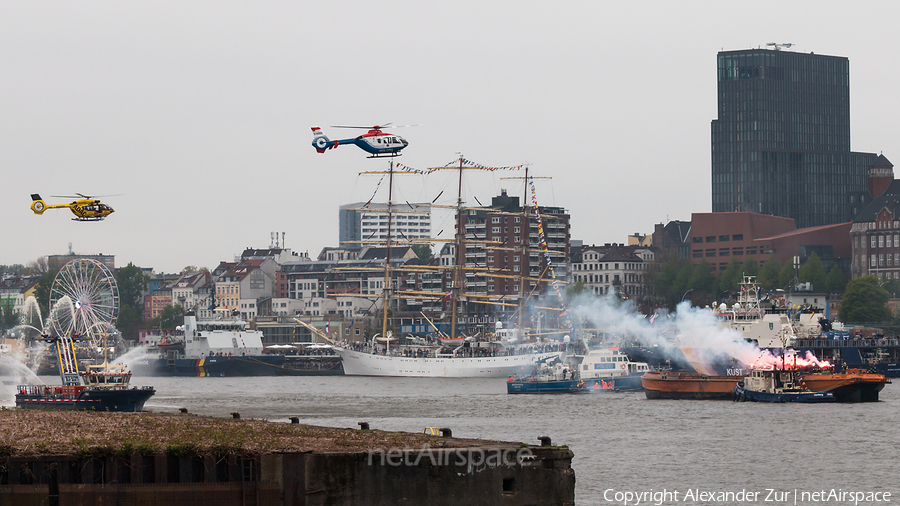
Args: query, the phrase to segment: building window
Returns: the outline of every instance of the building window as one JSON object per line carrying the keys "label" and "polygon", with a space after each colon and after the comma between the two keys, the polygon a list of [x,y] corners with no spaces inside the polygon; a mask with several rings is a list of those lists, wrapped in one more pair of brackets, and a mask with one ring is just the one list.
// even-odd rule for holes
{"label": "building window", "polygon": [[883,254],[879,254],[878,257],[878,266],[880,267],[884,267],[885,262],[884,261],[884,256]]}
{"label": "building window", "polygon": [[694,237],[693,239],[692,237],[692,242],[695,243],[701,243],[703,242],[703,238],[701,237]]}
{"label": "building window", "polygon": [[706,236],[705,241],[708,243],[712,242],[716,242],[716,237],[714,236]]}
{"label": "building window", "polygon": [[734,234],[736,235],[732,235],[732,240],[735,241],[742,241],[743,239],[743,235],[741,234]]}
{"label": "building window", "polygon": [[717,239],[721,242],[725,242],[729,241],[730,238],[729,235],[720,235]]}
{"label": "building window", "polygon": [[872,254],[870,258],[870,266],[872,267],[876,267],[876,255],[874,254]]}
{"label": "building window", "polygon": [[884,236],[878,236],[878,247],[880,248],[884,247]]}
{"label": "building window", "polygon": [[876,238],[873,234],[870,239],[871,247],[874,248],[876,247]]}

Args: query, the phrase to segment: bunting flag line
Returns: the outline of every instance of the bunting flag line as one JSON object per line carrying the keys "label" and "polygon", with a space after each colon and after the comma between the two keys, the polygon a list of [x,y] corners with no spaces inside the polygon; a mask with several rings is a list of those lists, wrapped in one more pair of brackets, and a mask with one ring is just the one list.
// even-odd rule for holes
{"label": "bunting flag line", "polygon": [[[384,179],[383,175],[379,180],[374,191],[372,196],[363,206],[363,208],[368,208],[371,204],[374,199],[381,184]],[[360,215],[360,220],[356,224],[356,228],[355,232],[358,232],[361,226],[362,215]]]}
{"label": "bunting flag line", "polygon": [[432,172],[431,170],[425,171],[427,170],[416,169],[396,161],[395,160],[394,165],[395,169],[405,172],[415,173],[420,174],[428,174]]}
{"label": "bunting flag line", "polygon": [[523,164],[512,166],[505,166],[497,167],[487,166],[473,162],[464,158],[460,158],[461,162],[465,165],[476,168],[480,169],[493,171],[500,170],[520,170],[524,168],[527,164]]}
{"label": "bunting flag line", "polygon": [[447,163],[441,167],[430,169],[427,174],[439,169],[449,169],[458,168],[457,165],[461,163],[462,165],[483,170],[493,171],[500,170],[520,170],[526,167],[529,164],[523,164],[507,166],[501,166],[499,167],[482,165],[464,158],[460,158]]}
{"label": "bunting flag line", "polygon": [[551,284],[556,292],[561,309],[559,313],[559,318],[565,318],[565,323],[570,332],[574,332],[574,328],[570,318],[567,315],[567,309],[556,277],[542,224],[542,221],[536,196],[536,190],[533,179],[529,177],[528,181],[531,191],[533,210],[538,228],[540,243],[540,248],[546,260],[551,276]]}

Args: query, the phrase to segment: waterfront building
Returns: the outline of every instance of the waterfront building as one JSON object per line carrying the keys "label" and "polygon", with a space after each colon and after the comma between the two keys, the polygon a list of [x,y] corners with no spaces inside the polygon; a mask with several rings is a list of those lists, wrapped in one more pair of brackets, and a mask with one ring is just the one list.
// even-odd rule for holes
{"label": "waterfront building", "polygon": [[774,253],[782,263],[792,261],[794,256],[799,256],[802,264],[814,251],[827,271],[835,262],[843,269],[848,270],[851,255],[849,222],[797,229],[794,219],[748,212],[718,213],[692,213],[691,248],[691,262],[698,264],[705,261],[711,265],[713,271],[723,271],[735,257],[742,263],[748,257],[752,257],[761,265]]}
{"label": "waterfront building", "polygon": [[166,306],[173,305],[172,292],[171,286],[167,282],[163,282],[150,294],[144,296],[144,317],[145,321],[155,318],[161,315]]}
{"label": "waterfront building", "polygon": [[[491,205],[468,209],[461,216],[466,241],[465,268],[464,293],[473,294],[473,299],[487,296],[513,305],[503,306],[470,302],[460,307],[459,323],[468,324],[470,328],[491,328],[496,321],[506,321],[517,309],[516,304],[523,297],[539,300],[551,294],[554,301],[556,296],[548,282],[537,286],[539,277],[549,281],[551,277],[543,252],[537,222],[532,206],[522,206],[518,197],[509,195],[506,190],[501,190],[501,194],[492,198]],[[570,217],[564,208],[556,207],[540,207],[544,237],[555,276],[560,281],[568,280],[568,260],[570,253]],[[558,325],[557,315],[548,313],[543,324],[548,328]],[[485,243],[503,243],[503,247],[491,249]],[[446,302],[444,310],[450,310]]]}
{"label": "waterfront building", "polygon": [[174,303],[179,305],[186,310],[195,310],[197,317],[201,319],[205,319],[211,315],[209,308],[211,303],[209,287],[213,281],[209,272],[204,270],[204,271],[182,274],[172,285],[172,298]]}
{"label": "waterfront building", "polygon": [[40,280],[40,276],[21,276],[5,275],[0,280],[0,314],[10,311],[17,313],[21,313],[24,308],[24,302],[29,295],[33,295],[35,289]]}
{"label": "waterfront building", "polygon": [[690,245],[691,225],[691,221],[682,221],[674,220],[664,224],[655,224],[652,236],[652,241],[655,251],[670,257],[686,259],[690,257]]}
{"label": "waterfront building", "polygon": [[584,283],[585,291],[598,295],[615,295],[619,297],[641,299],[645,292],[644,275],[656,256],[651,248],[635,245],[624,245],[615,243],[602,245],[580,246],[572,255],[572,281]]}
{"label": "waterfront building", "polygon": [[872,201],[865,206],[853,221],[850,233],[852,243],[853,257],[850,270],[852,278],[873,274],[884,280],[891,279],[900,279],[900,180],[893,179],[893,167],[887,159],[880,155],[879,162],[870,172],[870,181],[869,188],[872,193]]}
{"label": "waterfront building", "polygon": [[850,151],[850,117],[849,60],[845,57],[810,54],[781,50],[750,49],[720,52],[717,56],[717,94],[718,116],[711,123],[712,151],[712,212],[750,212],[792,218],[798,228],[803,228],[849,222],[867,194],[867,169],[875,163],[877,155]]}
{"label": "waterfront building", "polygon": [[216,277],[215,283],[216,289],[216,303],[217,309],[236,310],[242,319],[251,320],[257,313],[257,300],[266,297],[271,297],[274,290],[276,265],[274,260],[270,258],[251,260],[242,260],[226,269]]}
{"label": "waterfront building", "polygon": [[107,267],[110,271],[115,272],[115,255],[105,255],[101,253],[97,254],[76,254],[71,251],[71,243],[69,254],[61,255],[47,255],[47,264],[49,272],[58,272],[64,265],[73,260],[78,259],[87,259],[96,261]]}
{"label": "waterfront building", "polygon": [[[339,242],[342,247],[353,250],[359,250],[363,248],[363,241],[370,241],[374,243],[384,244],[388,231],[388,209],[386,203],[357,202],[350,204],[342,205],[339,210]],[[405,202],[401,204],[394,204],[390,217],[391,233],[392,238],[409,240],[414,239],[429,239],[431,235],[431,221],[430,208],[424,204],[415,203],[411,204]]]}

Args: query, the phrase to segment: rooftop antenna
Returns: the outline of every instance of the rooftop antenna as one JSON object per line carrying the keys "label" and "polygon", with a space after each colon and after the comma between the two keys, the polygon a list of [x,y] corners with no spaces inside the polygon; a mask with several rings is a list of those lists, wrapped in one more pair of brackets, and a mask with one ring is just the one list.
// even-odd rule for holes
{"label": "rooftop antenna", "polygon": [[779,51],[783,48],[788,48],[792,47],[793,43],[782,43],[768,42],[770,43],[766,43],[767,47],[774,47],[775,51]]}

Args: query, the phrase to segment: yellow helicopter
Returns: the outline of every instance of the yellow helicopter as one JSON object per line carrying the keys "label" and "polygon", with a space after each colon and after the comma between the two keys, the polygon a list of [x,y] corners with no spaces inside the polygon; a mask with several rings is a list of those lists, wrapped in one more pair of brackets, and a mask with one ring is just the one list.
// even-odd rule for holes
{"label": "yellow helicopter", "polygon": [[74,221],[98,221],[102,220],[109,215],[114,212],[114,209],[98,200],[93,197],[76,193],[76,196],[53,196],[63,198],[76,198],[76,200],[66,204],[61,204],[47,205],[39,194],[31,194],[32,201],[31,210],[36,214],[41,215],[46,209],[55,209],[68,208],[75,216]]}

